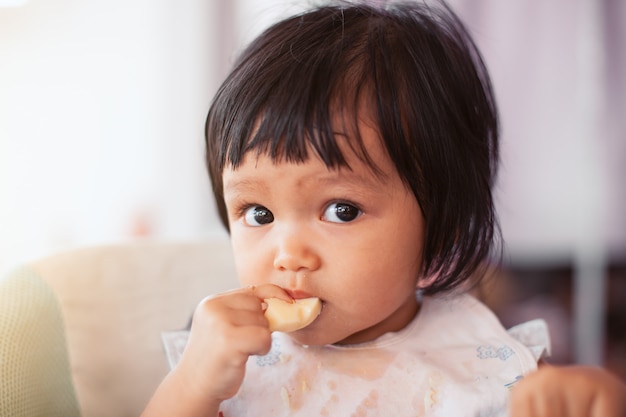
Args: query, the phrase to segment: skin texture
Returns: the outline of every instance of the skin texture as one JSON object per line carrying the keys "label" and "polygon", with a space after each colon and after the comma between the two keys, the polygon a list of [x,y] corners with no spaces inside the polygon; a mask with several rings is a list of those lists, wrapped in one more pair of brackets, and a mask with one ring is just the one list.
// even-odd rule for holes
{"label": "skin texture", "polygon": [[514,389],[511,396],[510,417],[552,417],[556,416],[579,417],[626,417],[626,385],[615,376],[600,368],[583,366],[553,366],[541,363],[539,370],[526,376]]}
{"label": "skin texture", "polygon": [[[299,343],[310,345],[341,343],[358,343],[371,340],[387,332],[402,329],[415,315],[418,306],[414,295],[419,269],[424,226],[420,208],[414,196],[404,185],[397,174],[391,161],[383,151],[375,131],[363,125],[361,129],[367,147],[383,176],[378,176],[350,150],[346,151],[352,171],[345,169],[330,171],[316,156],[301,164],[274,163],[265,155],[248,154],[242,165],[236,170],[226,169],[224,173],[225,202],[228,207],[231,235],[237,269],[242,286],[273,284],[285,289],[294,298],[317,296],[324,302],[321,315],[309,326],[290,335]],[[272,213],[273,222],[261,225],[248,219],[255,208],[263,207]],[[344,203],[354,207],[355,219],[342,222],[333,210]]]}
{"label": "skin texture", "polygon": [[[324,302],[321,314],[310,326],[290,334],[299,343],[311,345],[360,343],[375,339],[385,333],[402,329],[414,318],[419,309],[414,293],[419,278],[425,222],[416,198],[402,183],[391,161],[381,147],[375,130],[364,123],[360,126],[369,154],[382,174],[376,174],[344,145],[350,169],[329,170],[314,154],[304,163],[275,162],[263,154],[248,154],[238,169],[227,168],[223,175],[225,195],[236,265],[243,288],[206,298],[196,309],[188,345],[178,366],[167,376],[154,395],[142,416],[217,416],[220,403],[236,394],[245,376],[245,364],[249,356],[266,354],[270,350],[271,333],[263,313],[264,299],[274,297],[286,300],[316,296]],[[516,386],[512,395],[511,417],[624,417],[626,412],[624,384],[606,371],[594,368],[543,366]],[[348,209],[344,214],[336,208]]]}
{"label": "skin texture", "polygon": [[[166,378],[158,389],[143,415],[216,416],[221,401],[234,396],[243,381],[246,361],[249,356],[267,354],[271,344],[270,331],[263,313],[263,299],[275,297],[287,300],[316,296],[324,302],[321,314],[310,326],[289,334],[298,343],[311,345],[360,343],[374,339],[385,333],[402,329],[414,318],[418,310],[415,292],[420,269],[424,226],[423,217],[417,200],[401,181],[392,162],[382,148],[376,131],[363,122],[360,128],[370,156],[378,169],[377,174],[349,149],[346,135],[337,135],[346,141],[344,148],[350,169],[329,170],[314,154],[303,164],[275,163],[265,155],[249,154],[238,169],[227,168],[223,175],[225,196],[237,271],[243,288],[207,298],[200,303],[195,312],[188,345],[179,364]],[[272,213],[272,221],[263,225],[258,222],[269,217],[253,215],[259,208]],[[347,217],[337,212],[337,207],[349,210]]]}

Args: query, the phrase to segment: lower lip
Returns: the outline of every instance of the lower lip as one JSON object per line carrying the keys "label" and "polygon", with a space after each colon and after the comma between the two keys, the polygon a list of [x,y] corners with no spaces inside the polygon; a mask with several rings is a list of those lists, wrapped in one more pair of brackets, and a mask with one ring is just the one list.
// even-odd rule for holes
{"label": "lower lip", "polygon": [[303,291],[296,290],[290,291],[292,290],[287,290],[287,293],[294,299],[301,299],[314,297],[314,296],[310,294]]}

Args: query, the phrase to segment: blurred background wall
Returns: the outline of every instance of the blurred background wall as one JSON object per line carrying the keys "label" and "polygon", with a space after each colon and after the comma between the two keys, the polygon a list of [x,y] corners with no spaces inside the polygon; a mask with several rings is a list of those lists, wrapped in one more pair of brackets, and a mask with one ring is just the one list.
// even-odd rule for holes
{"label": "blurred background wall", "polygon": [[131,0],[31,0],[21,7],[0,9],[0,268],[5,269],[23,260],[72,247],[125,240],[138,235],[172,238],[196,238],[212,233],[216,225],[202,162],[202,129],[204,113],[218,79],[214,63],[218,43],[216,3],[199,0],[171,1]]}
{"label": "blurred background wall", "polygon": [[[202,156],[204,118],[212,96],[240,48],[273,20],[300,11],[309,2],[292,0],[13,0],[19,7],[0,7],[0,275],[22,262],[62,250],[82,246],[150,238],[173,240],[203,239],[224,234],[216,215]],[[451,5],[462,16],[483,52],[492,76],[502,115],[503,162],[497,190],[497,200],[506,246],[506,261],[515,268],[569,267],[571,284],[595,306],[602,306],[608,268],[623,263],[626,247],[626,4],[620,0],[559,0],[551,1],[451,0]],[[584,326],[594,326],[601,318],[594,315]],[[584,313],[580,297],[576,311]]]}

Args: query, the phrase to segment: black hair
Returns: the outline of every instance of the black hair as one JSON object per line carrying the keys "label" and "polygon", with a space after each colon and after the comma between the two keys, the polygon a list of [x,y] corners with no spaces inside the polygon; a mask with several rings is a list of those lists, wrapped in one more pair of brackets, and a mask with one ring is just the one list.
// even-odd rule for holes
{"label": "black hair", "polygon": [[498,116],[489,76],[480,54],[464,25],[446,5],[414,2],[389,2],[383,6],[345,2],[324,6],[278,22],[257,37],[243,52],[214,98],[206,122],[206,159],[221,220],[228,229],[228,219],[223,196],[222,173],[226,166],[237,168],[248,152],[266,153],[275,161],[302,162],[309,157],[307,149],[312,149],[330,169],[348,167],[334,135],[338,115],[357,133],[351,140],[352,149],[375,170],[356,128],[360,104],[366,102],[383,144],[404,183],[413,191],[425,218],[422,277],[437,277],[424,290],[425,295],[452,289],[476,276],[491,254],[500,235],[492,194],[498,162]]}

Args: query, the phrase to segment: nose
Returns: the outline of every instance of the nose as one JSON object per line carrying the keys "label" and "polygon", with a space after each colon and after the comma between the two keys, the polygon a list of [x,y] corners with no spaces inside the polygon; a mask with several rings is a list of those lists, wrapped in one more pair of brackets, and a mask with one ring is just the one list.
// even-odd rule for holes
{"label": "nose", "polygon": [[275,269],[282,271],[288,271],[315,270],[319,268],[321,264],[321,258],[312,245],[312,235],[301,228],[284,228],[277,236],[277,242],[273,265]]}

